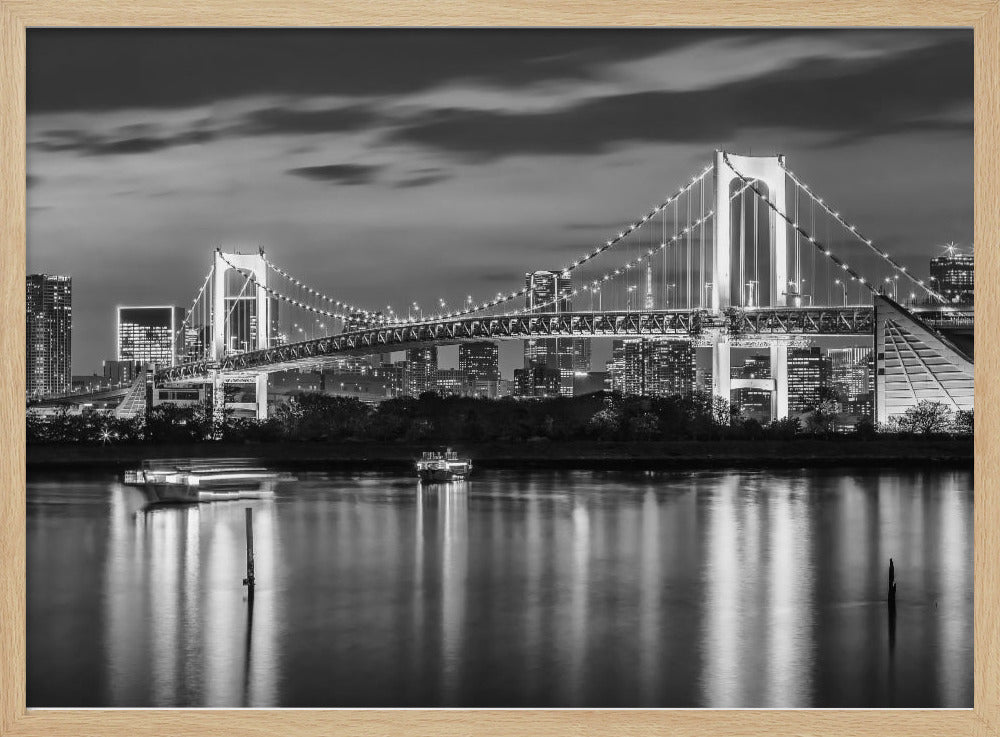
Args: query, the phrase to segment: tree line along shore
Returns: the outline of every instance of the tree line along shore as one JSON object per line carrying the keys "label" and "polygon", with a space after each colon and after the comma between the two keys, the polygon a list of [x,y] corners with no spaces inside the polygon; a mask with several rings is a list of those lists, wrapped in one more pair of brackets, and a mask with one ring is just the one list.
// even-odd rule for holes
{"label": "tree line along shore", "polygon": [[728,403],[705,393],[659,398],[600,393],[573,398],[555,398],[529,402],[426,395],[393,399],[372,406],[350,398],[304,393],[277,407],[266,421],[213,413],[210,408],[162,405],[130,420],[99,413],[27,417],[28,466],[113,465],[155,457],[199,456],[204,457],[246,456],[302,465],[409,464],[422,450],[447,445],[463,448],[486,466],[601,467],[704,465],[723,460],[730,464],[770,465],[968,462],[972,459],[972,413],[952,413],[940,404],[922,402],[890,426],[878,427],[863,419],[847,432],[834,409],[819,405],[803,415],[766,423],[734,413]]}

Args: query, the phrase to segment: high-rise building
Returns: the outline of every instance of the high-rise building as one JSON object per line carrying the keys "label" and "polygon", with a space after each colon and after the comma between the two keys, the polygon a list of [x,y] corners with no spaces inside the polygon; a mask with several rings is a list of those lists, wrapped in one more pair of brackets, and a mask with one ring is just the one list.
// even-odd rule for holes
{"label": "high-rise building", "polygon": [[[529,367],[531,363],[541,364],[560,372],[560,393],[566,396],[572,396],[574,365],[584,359],[576,357],[576,352],[585,350],[577,344],[580,339],[566,338],[539,338],[526,340],[524,346],[524,367]],[[525,273],[526,287],[525,308],[535,314],[563,312],[571,310],[570,298],[572,290],[572,282],[568,274],[555,271],[538,271]]]}
{"label": "high-rise building", "polygon": [[827,361],[820,348],[815,346],[807,348],[789,348],[787,358],[788,408],[790,414],[802,414],[816,406],[820,396],[820,388],[828,380]]}
{"label": "high-rise building", "polygon": [[968,304],[974,303],[974,256],[970,254],[961,254],[953,252],[946,255],[930,259],[930,278],[931,286],[948,299],[953,302]]}
{"label": "high-rise building", "polygon": [[487,341],[464,343],[459,344],[458,359],[459,369],[465,373],[471,382],[496,382],[500,379],[499,364],[499,349],[496,343]]}
{"label": "high-rise building", "polygon": [[514,370],[514,395],[520,397],[529,397],[538,398],[559,396],[561,392],[561,376],[559,371],[540,363],[530,363],[526,368]]}
{"label": "high-rise building", "polygon": [[608,387],[612,392],[625,393],[625,352],[623,340],[614,340],[612,343],[612,355],[611,360],[607,362]]}
{"label": "high-rise building", "polygon": [[26,392],[28,396],[38,396],[68,391],[71,387],[72,375],[71,365],[72,345],[72,277],[43,274],[33,274],[26,277]]}
{"label": "high-rise building", "polygon": [[130,361],[167,366],[173,365],[183,348],[186,337],[181,330],[183,319],[183,309],[175,306],[118,306],[117,311],[117,350],[116,361]]}
{"label": "high-rise building", "polygon": [[574,338],[571,343],[572,361],[573,374],[586,373],[591,370],[591,342],[589,338]]}
{"label": "high-rise building", "polygon": [[827,354],[830,369],[829,382],[832,388],[848,402],[856,400],[867,396],[871,389],[870,361],[872,349],[863,347],[829,348]]}
{"label": "high-rise building", "polygon": [[425,346],[406,350],[405,393],[411,396],[418,397],[424,392],[433,390],[433,377],[437,369],[437,361],[436,350],[434,346]]}
{"label": "high-rise building", "polygon": [[688,341],[649,341],[647,346],[646,391],[651,396],[664,396],[687,395],[691,393],[695,384],[695,357],[693,345]]}
{"label": "high-rise building", "polygon": [[460,369],[437,369],[432,376],[432,389],[442,396],[466,396],[473,393],[470,381],[468,375]]}
{"label": "high-rise building", "polygon": [[623,393],[629,395],[647,395],[648,342],[644,339],[625,339],[623,343],[623,360],[624,364]]}

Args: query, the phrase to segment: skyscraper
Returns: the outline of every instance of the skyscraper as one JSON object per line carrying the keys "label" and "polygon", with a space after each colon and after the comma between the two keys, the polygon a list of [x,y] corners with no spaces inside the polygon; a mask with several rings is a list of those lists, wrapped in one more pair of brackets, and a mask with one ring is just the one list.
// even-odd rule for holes
{"label": "skyscraper", "polygon": [[514,394],[519,397],[533,397],[538,398],[559,396],[561,392],[561,377],[558,371],[540,363],[534,362],[522,369],[515,369],[514,374]]}
{"label": "skyscraper", "polygon": [[437,368],[437,361],[436,350],[434,346],[424,346],[422,347],[407,349],[406,354],[405,393],[411,396],[418,397],[424,392],[433,390],[433,378]]}
{"label": "skyscraper", "polygon": [[787,362],[788,402],[789,413],[794,415],[804,413],[815,407],[820,397],[820,388],[827,379],[826,360],[819,347],[814,346],[807,348],[789,348]]}
{"label": "skyscraper", "polygon": [[[526,369],[533,363],[541,364],[558,371],[560,375],[560,394],[572,397],[574,366],[580,360],[575,360],[575,352],[585,350],[576,344],[579,339],[567,338],[540,338],[526,340],[524,350],[524,365]],[[536,271],[525,274],[527,290],[525,300],[525,308],[535,314],[562,312],[571,310],[570,296],[572,291],[572,283],[569,276],[557,271]]]}
{"label": "skyscraper", "polygon": [[460,370],[464,371],[472,382],[495,382],[499,380],[499,349],[496,343],[488,341],[464,343],[459,345],[458,361]]}
{"label": "skyscraper", "polygon": [[72,313],[72,279],[68,276],[33,274],[26,277],[26,392],[29,397],[69,391],[72,379],[71,359]]}
{"label": "skyscraper", "polygon": [[182,333],[183,309],[175,306],[118,306],[117,311],[117,350],[116,361],[131,361],[162,366],[174,365],[179,354],[183,351],[187,336]]}
{"label": "skyscraper", "polygon": [[931,285],[950,301],[968,304],[974,303],[974,256],[970,254],[963,254],[952,252],[947,255],[930,259],[930,275]]}
{"label": "skyscraper", "polygon": [[488,341],[459,344],[458,360],[459,364],[459,370],[465,374],[468,384],[468,389],[474,396],[494,398],[498,397],[500,376],[499,365],[499,348],[496,343]]}
{"label": "skyscraper", "polygon": [[644,339],[625,339],[623,343],[623,362],[624,366],[623,393],[629,395],[647,395],[648,342]]}
{"label": "skyscraper", "polygon": [[614,340],[612,343],[612,355],[611,360],[607,362],[607,369],[609,389],[613,392],[625,393],[625,352],[623,340]]}
{"label": "skyscraper", "polygon": [[646,385],[647,393],[653,396],[669,396],[690,394],[694,388],[695,378],[695,362],[694,349],[690,341],[649,341],[647,349]]}

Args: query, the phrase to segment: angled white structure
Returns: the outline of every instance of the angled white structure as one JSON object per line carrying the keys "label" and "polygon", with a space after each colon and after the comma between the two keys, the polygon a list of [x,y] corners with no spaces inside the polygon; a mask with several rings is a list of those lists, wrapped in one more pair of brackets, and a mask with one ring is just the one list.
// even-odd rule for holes
{"label": "angled white structure", "polygon": [[874,298],[875,315],[876,385],[876,417],[879,423],[887,423],[891,418],[901,416],[911,407],[924,400],[943,403],[951,411],[972,410],[974,406],[974,367],[972,361],[949,341],[892,300],[882,296]]}

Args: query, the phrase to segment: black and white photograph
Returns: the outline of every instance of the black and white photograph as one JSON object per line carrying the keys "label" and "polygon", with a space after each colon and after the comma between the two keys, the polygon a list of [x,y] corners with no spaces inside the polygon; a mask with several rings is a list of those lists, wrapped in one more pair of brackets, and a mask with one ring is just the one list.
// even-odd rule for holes
{"label": "black and white photograph", "polygon": [[971,708],[973,704],[974,151],[973,30],[965,28],[435,28],[31,28],[26,31],[26,684],[28,708],[662,708]]}

